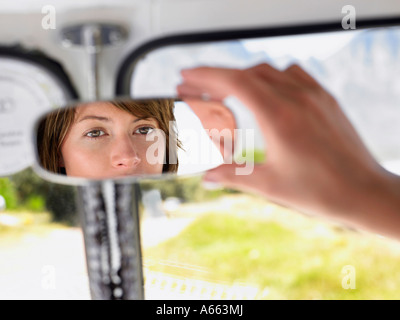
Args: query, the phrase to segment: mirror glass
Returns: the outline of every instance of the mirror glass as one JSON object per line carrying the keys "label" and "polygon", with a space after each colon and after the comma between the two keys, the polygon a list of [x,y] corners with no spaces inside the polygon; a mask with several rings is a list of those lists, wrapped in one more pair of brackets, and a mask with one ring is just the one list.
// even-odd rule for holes
{"label": "mirror glass", "polygon": [[[41,169],[60,177],[72,177],[92,179],[115,179],[129,177],[157,177],[163,174],[189,175],[198,173],[232,161],[238,161],[235,152],[246,144],[254,149],[254,136],[238,134],[236,119],[240,116],[242,121],[240,106],[235,106],[235,110],[223,104],[198,101],[184,103],[173,99],[131,100],[122,99],[110,101],[80,102],[58,109],[46,114],[39,120],[35,129],[35,138],[37,161]],[[235,105],[233,100],[229,105]]]}
{"label": "mirror glass", "polygon": [[245,68],[260,63],[266,62],[282,70],[294,63],[299,64],[333,94],[376,158],[389,170],[400,172],[400,141],[399,137],[400,109],[400,27],[387,27],[385,28],[346,30],[298,35],[290,35],[238,40],[166,46],[155,50],[143,56],[136,64],[131,74],[129,94],[135,97],[158,96],[176,96],[176,87],[181,81],[180,70],[201,65],[235,68]]}

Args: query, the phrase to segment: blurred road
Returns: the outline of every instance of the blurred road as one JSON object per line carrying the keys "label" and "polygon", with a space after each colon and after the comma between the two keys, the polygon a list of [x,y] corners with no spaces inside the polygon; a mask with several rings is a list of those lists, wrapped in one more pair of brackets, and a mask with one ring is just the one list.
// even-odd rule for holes
{"label": "blurred road", "polygon": [[71,228],[73,229],[56,229],[49,234],[43,237],[29,234],[23,236],[19,242],[9,245],[2,243],[0,245],[0,299],[4,300],[13,299],[39,299],[90,299],[86,269],[82,235],[79,229]]}
{"label": "blurred road", "polygon": [[[90,294],[87,275],[82,231],[78,228],[67,228],[63,229],[56,229],[42,236],[27,234],[23,235],[20,240],[9,243],[5,241],[0,241],[0,300],[85,300],[90,299]],[[254,299],[260,295],[258,289],[240,284],[226,285],[193,279],[182,278],[163,273],[150,271],[146,266],[145,260],[144,274],[146,279],[145,288],[145,295],[146,299],[180,300],[185,299]],[[145,220],[141,227],[142,235],[142,244],[144,248],[156,245],[178,234],[194,220],[184,218],[172,219],[158,218]],[[12,224],[17,222],[10,218],[3,221]]]}
{"label": "blurred road", "polygon": [[[0,241],[0,300],[8,300],[21,299],[25,300],[38,299],[60,299],[65,300],[72,299],[83,300],[90,299],[82,231],[78,228],[67,228],[63,229],[55,229],[48,234],[41,236],[30,234],[23,235],[19,241],[8,243],[4,241]],[[142,226],[142,243],[144,247],[153,246],[180,233],[193,219],[174,219],[167,221],[164,217],[154,219],[146,219]],[[19,223],[18,219],[8,215],[2,214],[1,224],[12,226]],[[169,227],[165,228],[167,223]]]}

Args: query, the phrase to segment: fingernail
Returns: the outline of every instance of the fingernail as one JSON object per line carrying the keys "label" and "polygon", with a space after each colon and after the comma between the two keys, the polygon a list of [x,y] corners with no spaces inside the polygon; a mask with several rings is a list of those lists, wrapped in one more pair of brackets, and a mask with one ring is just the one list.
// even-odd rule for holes
{"label": "fingernail", "polygon": [[181,96],[185,96],[187,92],[187,87],[184,83],[180,83],[182,84],[177,85],[176,90],[177,94]]}
{"label": "fingernail", "polygon": [[181,71],[181,75],[184,76],[185,76],[191,71],[187,69],[182,69]]}
{"label": "fingernail", "polygon": [[193,74],[193,70],[191,69],[183,69],[182,68],[181,73],[182,78],[188,78]]}

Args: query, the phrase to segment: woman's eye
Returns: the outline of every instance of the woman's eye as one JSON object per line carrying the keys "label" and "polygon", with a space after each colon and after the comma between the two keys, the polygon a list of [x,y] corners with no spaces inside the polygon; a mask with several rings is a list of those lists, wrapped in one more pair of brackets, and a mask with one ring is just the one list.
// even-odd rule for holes
{"label": "woman's eye", "polygon": [[146,135],[147,134],[151,133],[154,129],[155,128],[149,127],[142,127],[138,128],[135,132],[135,133],[140,134]]}
{"label": "woman's eye", "polygon": [[92,130],[86,133],[85,136],[92,138],[97,138],[105,134],[105,132],[101,130],[95,129],[97,130]]}

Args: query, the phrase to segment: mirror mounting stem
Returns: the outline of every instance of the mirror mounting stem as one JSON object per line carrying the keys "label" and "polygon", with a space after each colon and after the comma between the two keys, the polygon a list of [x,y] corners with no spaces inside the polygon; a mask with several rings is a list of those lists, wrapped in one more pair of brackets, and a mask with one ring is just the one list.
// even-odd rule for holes
{"label": "mirror mounting stem", "polygon": [[86,24],[80,24],[64,28],[61,32],[61,42],[66,47],[78,46],[84,48],[88,56],[89,61],[88,84],[89,100],[97,100],[100,98],[99,94],[98,57],[102,49],[107,46],[117,45],[126,39],[127,33],[123,27],[117,25],[98,23],[88,23]]}
{"label": "mirror mounting stem", "polygon": [[138,204],[139,192],[137,184],[119,184],[108,179],[88,186],[80,186],[77,199],[80,206],[82,223],[85,242],[87,264],[92,300],[144,300],[142,264]]}

